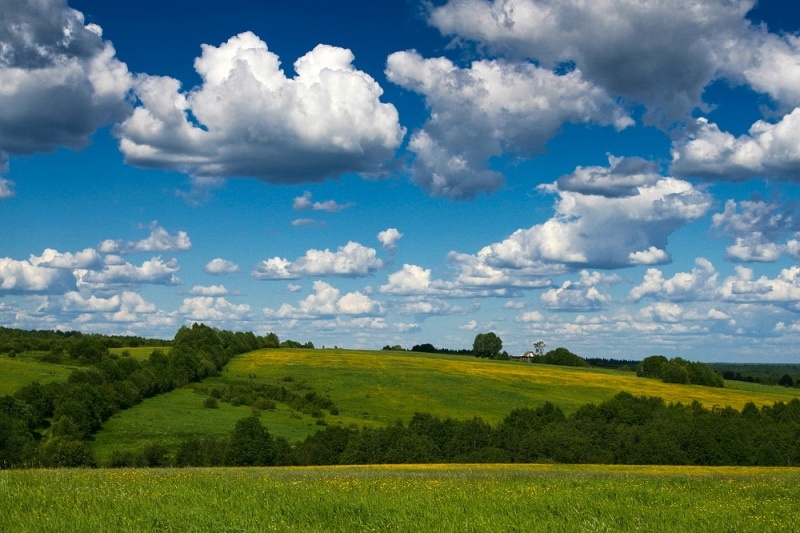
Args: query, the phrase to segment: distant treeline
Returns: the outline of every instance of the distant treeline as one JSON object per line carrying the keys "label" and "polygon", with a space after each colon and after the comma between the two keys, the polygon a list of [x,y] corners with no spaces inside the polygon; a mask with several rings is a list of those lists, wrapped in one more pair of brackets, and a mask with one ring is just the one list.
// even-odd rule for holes
{"label": "distant treeline", "polygon": [[151,444],[139,453],[124,452],[112,455],[112,466],[219,466],[377,464],[418,463],[517,463],[544,462],[607,464],[794,466],[800,464],[800,399],[759,408],[749,402],[740,412],[730,407],[706,409],[697,402],[690,405],[666,404],[661,398],[633,396],[624,392],[599,405],[587,404],[568,417],[555,405],[547,403],[540,407],[515,409],[494,427],[478,417],[467,420],[441,419],[429,414],[416,413],[407,424],[399,422],[383,428],[326,427],[295,444],[270,434],[257,417],[242,419],[228,438],[186,439],[173,452],[164,444]]}
{"label": "distant treeline", "polygon": [[751,364],[729,363],[711,363],[712,367],[723,375],[724,379],[754,383],[759,383],[768,385],[795,386],[800,386],[800,364]]}
{"label": "distant treeline", "polygon": [[[470,349],[459,349],[437,348],[433,345],[428,343],[421,344],[412,346],[410,351],[415,352],[456,355],[461,355],[472,356],[474,352]],[[390,348],[384,347],[384,349],[393,349],[395,348]]]}
{"label": "distant treeline", "polygon": [[39,466],[50,467],[92,465],[94,461],[90,448],[86,442],[110,416],[139,403],[144,399],[217,374],[234,355],[258,349],[280,346],[277,335],[257,336],[252,333],[223,331],[195,323],[191,328],[183,327],[177,332],[168,352],[155,348],[147,360],[139,361],[134,358],[109,354],[101,336],[71,336],[90,343],[91,352],[80,352],[76,359],[90,361],[92,365],[72,372],[66,382],[35,383],[22,387],[11,396],[0,396],[0,468],[24,466]]}
{"label": "distant treeline", "polygon": [[102,355],[107,355],[110,348],[150,346],[155,347],[165,347],[171,345],[171,340],[149,339],[136,336],[127,336],[91,334],[86,334],[76,331],[61,331],[43,330],[33,331],[0,327],[0,354],[13,356],[26,352],[44,352],[52,358],[57,359],[63,356],[67,356],[74,359],[82,358],[88,362],[99,360]]}
{"label": "distant treeline", "polygon": [[591,367],[605,368],[634,371],[641,361],[639,360],[611,359],[605,358],[585,358],[585,360]]}

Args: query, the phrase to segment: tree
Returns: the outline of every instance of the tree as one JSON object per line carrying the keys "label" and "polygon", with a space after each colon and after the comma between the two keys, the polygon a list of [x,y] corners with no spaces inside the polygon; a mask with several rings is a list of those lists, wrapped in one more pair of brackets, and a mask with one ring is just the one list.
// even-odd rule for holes
{"label": "tree", "polygon": [[778,385],[786,387],[793,387],[794,385],[794,381],[790,375],[786,374],[784,374],[782,378],[778,381]]}
{"label": "tree", "polygon": [[227,463],[233,466],[262,466],[274,464],[274,439],[263,426],[258,418],[253,415],[237,422],[231,437],[227,458]]}
{"label": "tree", "polygon": [[544,354],[544,350],[546,346],[545,342],[541,340],[534,342],[533,344],[534,350],[534,355],[539,356],[543,356]]}
{"label": "tree", "polygon": [[495,358],[502,352],[502,341],[493,331],[488,333],[480,333],[476,335],[473,345],[473,353],[476,357],[491,358]]}

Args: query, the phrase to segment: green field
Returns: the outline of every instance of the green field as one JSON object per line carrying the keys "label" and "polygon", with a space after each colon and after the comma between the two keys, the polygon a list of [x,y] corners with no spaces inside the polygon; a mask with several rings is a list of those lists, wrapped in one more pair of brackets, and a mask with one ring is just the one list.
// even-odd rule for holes
{"label": "green field", "polygon": [[96,531],[134,532],[151,531],[280,531],[317,532],[387,531],[430,532],[580,531],[759,532],[796,531],[800,512],[800,469],[529,465],[451,466],[420,466],[216,469],[29,470],[0,472],[0,530],[5,532]]}
{"label": "green field", "polygon": [[77,365],[48,363],[39,361],[39,354],[23,353],[14,358],[0,357],[0,395],[13,393],[20,388],[33,382],[43,383],[66,380],[67,376],[75,369],[80,367]]}
{"label": "green field", "polygon": [[[339,415],[325,417],[327,424],[352,425],[384,425],[395,420],[408,420],[417,410],[438,416],[465,419],[480,416],[494,425],[516,407],[538,407],[548,400],[569,413],[590,402],[601,403],[623,390],[635,395],[658,396],[669,402],[691,403],[694,399],[708,407],[729,405],[739,409],[748,401],[764,406],[800,397],[800,390],[727,381],[725,388],[669,384],[637,377],[629,372],[481,360],[471,357],[380,351],[273,349],[253,352],[235,357],[224,370],[222,376],[205,380],[203,387],[219,387],[239,383],[268,383],[317,392],[331,398],[339,411]],[[184,388],[148,400],[111,418],[97,436],[93,447],[101,465],[113,450],[134,450],[154,441],[172,443],[187,436],[223,435],[230,432],[238,419],[250,414],[250,408],[220,402],[220,409],[203,408],[205,396]],[[279,404],[277,409],[261,411],[261,420],[272,434],[298,440],[319,429],[314,419]]]}

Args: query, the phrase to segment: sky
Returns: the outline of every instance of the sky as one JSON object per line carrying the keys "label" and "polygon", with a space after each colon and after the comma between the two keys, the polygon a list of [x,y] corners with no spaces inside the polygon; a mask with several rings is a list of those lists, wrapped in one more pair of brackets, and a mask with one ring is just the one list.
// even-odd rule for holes
{"label": "sky", "polygon": [[373,349],[429,343],[452,349],[471,348],[475,334],[494,331],[511,355],[521,355],[539,341],[589,357],[638,359],[655,354],[709,362],[800,362],[800,9],[780,0],[435,0],[154,1],[1,0],[0,42],[0,326],[165,337],[194,322],[327,346]]}

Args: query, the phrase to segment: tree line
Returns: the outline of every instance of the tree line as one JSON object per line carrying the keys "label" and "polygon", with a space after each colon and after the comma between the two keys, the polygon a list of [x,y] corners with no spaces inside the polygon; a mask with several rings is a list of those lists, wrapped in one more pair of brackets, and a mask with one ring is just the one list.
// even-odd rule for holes
{"label": "tree line", "polygon": [[[81,354],[75,358],[91,362],[86,367],[73,371],[65,382],[33,383],[22,387],[13,394],[0,397],[0,468],[27,466],[51,467],[91,465],[95,463],[88,441],[113,414],[133,406],[148,398],[217,374],[234,355],[268,347],[279,347],[279,339],[274,333],[261,338],[251,333],[223,331],[200,324],[189,327],[181,327],[172,341],[168,353],[155,348],[147,360],[139,361],[134,358],[110,354],[106,347],[97,354]],[[101,346],[102,336],[86,339]]]}
{"label": "tree line", "polygon": [[185,439],[171,454],[166,446],[154,444],[137,453],[126,452],[112,457],[112,466],[251,466],[430,463],[519,463],[548,462],[590,464],[736,465],[745,466],[795,466],[800,464],[800,400],[760,407],[748,402],[741,411],[729,407],[708,409],[699,404],[667,404],[658,397],[638,397],[622,392],[599,405],[586,404],[567,417],[560,408],[549,402],[537,408],[519,408],[512,411],[495,427],[478,417],[466,420],[442,419],[431,414],[415,413],[408,423],[398,422],[382,428],[328,426],[294,444],[271,434],[255,415],[240,420],[228,438]]}

